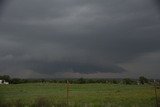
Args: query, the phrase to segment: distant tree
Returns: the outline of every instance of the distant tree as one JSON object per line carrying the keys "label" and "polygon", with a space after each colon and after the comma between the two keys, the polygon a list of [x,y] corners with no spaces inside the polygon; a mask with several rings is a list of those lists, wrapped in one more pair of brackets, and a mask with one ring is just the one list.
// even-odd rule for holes
{"label": "distant tree", "polygon": [[4,76],[0,76],[0,79],[4,80],[8,82],[10,82],[11,79],[9,75],[2,75]]}
{"label": "distant tree", "polygon": [[21,80],[22,79],[16,78],[15,78],[11,80],[11,84],[18,84],[22,83]]}
{"label": "distant tree", "polygon": [[46,83],[46,80],[44,79],[39,80],[43,83]]}
{"label": "distant tree", "polygon": [[93,79],[89,79],[85,82],[90,83],[95,83],[95,80]]}
{"label": "distant tree", "polygon": [[139,79],[139,81],[141,84],[148,83],[148,79],[146,77],[142,76],[140,76]]}
{"label": "distant tree", "polygon": [[118,81],[114,79],[114,81],[113,79],[111,83],[116,84],[118,84]]}
{"label": "distant tree", "polygon": [[86,83],[85,79],[83,78],[81,78],[76,81],[80,84],[82,84]]}
{"label": "distant tree", "polygon": [[123,84],[128,84],[129,85],[133,84],[133,82],[130,78],[127,78],[123,79]]}

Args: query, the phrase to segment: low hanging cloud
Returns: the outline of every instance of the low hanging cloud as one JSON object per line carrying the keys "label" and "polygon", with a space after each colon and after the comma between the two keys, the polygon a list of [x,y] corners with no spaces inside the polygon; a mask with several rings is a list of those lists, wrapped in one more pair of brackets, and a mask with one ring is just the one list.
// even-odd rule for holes
{"label": "low hanging cloud", "polygon": [[94,65],[85,63],[67,62],[37,62],[32,65],[30,63],[28,64],[31,69],[35,71],[38,71],[42,73],[45,71],[46,74],[53,74],[55,72],[73,72],[77,73],[76,72],[84,74],[82,73],[89,73],[87,74],[91,73],[102,72],[106,73],[109,72],[116,73],[120,73],[125,71],[126,70],[120,67],[111,65],[106,66]]}
{"label": "low hanging cloud", "polygon": [[[89,1],[83,0],[68,0],[70,1],[62,0],[23,0],[15,0],[5,5],[5,9],[3,9],[3,14],[0,21],[0,70],[4,72],[9,71],[14,73],[16,70],[32,70],[32,71],[44,74],[49,74],[69,72],[74,72],[90,74],[98,72],[105,73],[117,73],[117,75],[128,72],[125,67],[120,65],[129,63],[133,60],[140,58],[149,53],[155,53],[160,51],[160,39],[159,35],[160,21],[160,17],[159,10],[155,1],[147,0],[115,0],[117,1],[109,0],[104,0],[100,1],[96,0]],[[140,72],[145,72],[143,66]],[[134,74],[134,70],[132,70]]]}

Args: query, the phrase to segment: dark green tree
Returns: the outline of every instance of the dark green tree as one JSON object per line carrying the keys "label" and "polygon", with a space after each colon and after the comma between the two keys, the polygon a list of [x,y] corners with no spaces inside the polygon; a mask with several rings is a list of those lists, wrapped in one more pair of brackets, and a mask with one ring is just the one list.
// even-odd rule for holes
{"label": "dark green tree", "polygon": [[133,84],[133,82],[130,78],[127,78],[123,79],[123,84],[128,84],[129,85]]}
{"label": "dark green tree", "polygon": [[85,79],[84,78],[80,78],[76,81],[80,84],[82,84],[86,83]]}
{"label": "dark green tree", "polygon": [[146,77],[142,76],[140,76],[139,79],[139,81],[141,84],[148,83],[148,79]]}
{"label": "dark green tree", "polygon": [[22,79],[16,78],[15,78],[11,80],[11,84],[18,84],[22,83],[21,80]]}
{"label": "dark green tree", "polygon": [[2,75],[4,76],[0,76],[0,79],[4,80],[8,82],[10,82],[11,79],[9,75]]}

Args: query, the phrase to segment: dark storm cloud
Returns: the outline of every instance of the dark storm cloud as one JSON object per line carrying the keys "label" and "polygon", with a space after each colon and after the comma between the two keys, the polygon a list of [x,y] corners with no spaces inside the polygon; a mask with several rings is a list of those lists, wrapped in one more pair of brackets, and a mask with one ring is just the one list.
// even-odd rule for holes
{"label": "dark storm cloud", "polygon": [[45,73],[47,74],[52,74],[55,72],[53,71],[58,72],[72,72],[87,73],[95,73],[100,71],[101,72],[111,72],[115,73],[119,72],[118,73],[126,71],[124,70],[126,69],[122,69],[121,67],[111,65],[105,66],[95,65],[87,63],[68,62],[62,61],[64,62],[50,62],[36,61],[32,61],[26,64],[26,66],[27,64],[29,68],[39,72],[43,73],[45,72],[43,71],[47,71]]}
{"label": "dark storm cloud", "polygon": [[2,13],[5,0],[0,0],[0,17]]}
{"label": "dark storm cloud", "polygon": [[156,5],[158,6],[159,9],[160,7],[160,0],[154,0]]}
{"label": "dark storm cloud", "polygon": [[29,69],[38,72],[43,73],[68,72],[68,71],[84,73],[105,72],[122,73],[120,72],[126,71],[125,68],[120,67],[119,64],[128,62],[146,54],[152,52],[156,52],[160,50],[159,45],[160,47],[160,34],[159,30],[160,26],[160,14],[154,2],[150,0],[113,0],[90,0],[92,1],[86,0],[68,0],[70,1],[62,0],[54,0],[50,1],[36,0],[15,0],[6,5],[0,25],[0,63],[4,63],[1,66],[4,72],[8,67],[18,69]]}

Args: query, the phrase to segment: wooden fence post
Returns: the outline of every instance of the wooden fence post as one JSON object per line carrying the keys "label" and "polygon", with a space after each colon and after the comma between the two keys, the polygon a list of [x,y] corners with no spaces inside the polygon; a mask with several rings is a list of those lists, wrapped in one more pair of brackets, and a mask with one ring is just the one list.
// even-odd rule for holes
{"label": "wooden fence post", "polygon": [[158,105],[158,101],[157,90],[156,81],[154,80],[155,93],[156,99],[156,107],[160,106]]}
{"label": "wooden fence post", "polygon": [[69,104],[69,81],[67,79],[67,107]]}

